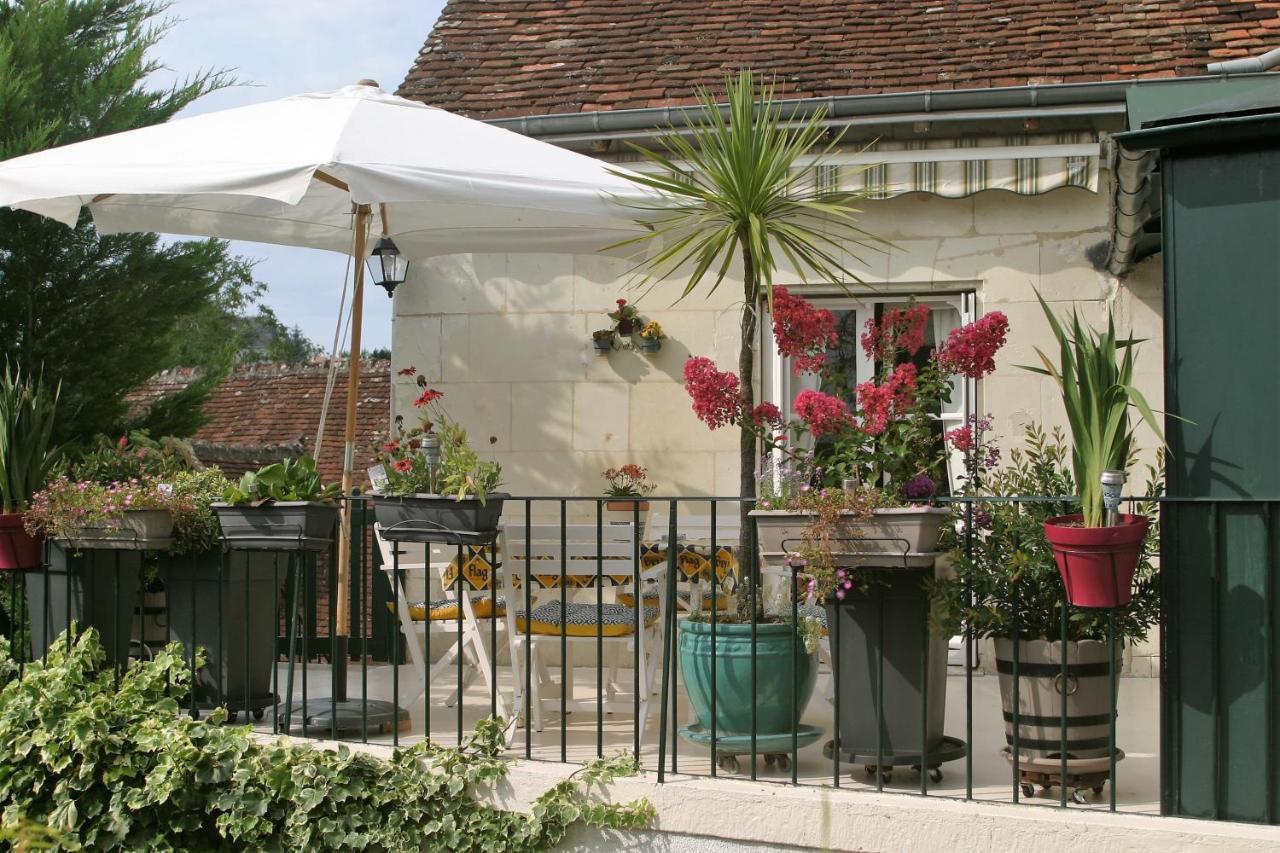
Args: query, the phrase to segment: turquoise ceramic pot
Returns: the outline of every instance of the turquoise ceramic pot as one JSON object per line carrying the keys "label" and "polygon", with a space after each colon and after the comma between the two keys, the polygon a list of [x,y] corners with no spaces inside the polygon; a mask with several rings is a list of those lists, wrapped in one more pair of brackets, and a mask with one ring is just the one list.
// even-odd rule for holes
{"label": "turquoise ceramic pot", "polygon": [[[717,623],[714,650],[709,621],[680,621],[679,661],[686,692],[702,727],[710,731],[712,700],[712,656],[716,662],[716,727],[718,736],[751,735],[752,685],[751,667],[752,645],[750,625]],[[815,655],[806,653],[803,643],[790,624],[757,624],[755,697],[757,736],[787,732],[797,725],[814,689],[817,672]]]}

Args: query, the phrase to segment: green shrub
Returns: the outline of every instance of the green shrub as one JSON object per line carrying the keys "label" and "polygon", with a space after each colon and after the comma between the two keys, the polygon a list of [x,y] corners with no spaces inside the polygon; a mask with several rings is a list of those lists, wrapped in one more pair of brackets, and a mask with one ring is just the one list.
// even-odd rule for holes
{"label": "green shrub", "polygon": [[190,668],[177,644],[127,670],[117,684],[95,633],[88,630],[73,643],[58,639],[44,662],[28,663],[20,680],[4,639],[0,644],[0,784],[0,828],[10,834],[24,827],[48,827],[67,850],[386,850],[533,851],[555,846],[575,821],[626,829],[647,825],[654,812],[646,801],[613,806],[588,800],[587,786],[635,771],[634,761],[621,757],[592,763],[576,780],[565,780],[538,798],[529,814],[499,811],[475,801],[475,787],[499,781],[506,773],[500,722],[487,719],[459,749],[424,742],[399,751],[387,762],[341,748],[338,752],[252,740],[247,727],[223,727],[224,711],[197,722],[181,715],[180,702],[188,688]]}
{"label": "green shrub", "polygon": [[333,502],[338,498],[340,490],[337,484],[324,485],[313,458],[306,456],[295,459],[288,459],[262,467],[258,471],[245,473],[238,484],[229,485],[224,492],[223,499],[231,505],[258,504],[270,501],[281,502],[307,501],[318,502]]}

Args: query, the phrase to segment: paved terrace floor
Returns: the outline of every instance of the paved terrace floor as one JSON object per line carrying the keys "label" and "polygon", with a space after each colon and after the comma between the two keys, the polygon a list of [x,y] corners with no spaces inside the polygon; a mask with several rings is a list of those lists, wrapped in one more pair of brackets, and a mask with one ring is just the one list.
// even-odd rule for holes
{"label": "paved terrace floor", "polygon": [[[1120,680],[1117,743],[1126,756],[1118,766],[1117,810],[1131,813],[1159,815],[1159,684],[1158,679],[1125,677]],[[1005,746],[997,676],[973,675],[973,798],[989,802],[1012,802],[1011,767],[1000,751]],[[798,752],[798,783],[830,786],[833,782],[832,761],[822,755],[822,745],[832,732],[833,710],[825,698],[831,674],[824,670],[802,721],[825,730],[821,741]],[[594,712],[571,712],[564,730],[565,761],[582,763],[597,756],[597,716]],[[445,706],[445,698],[457,681],[452,673],[432,686],[430,717],[432,737],[449,746],[457,741],[457,708]],[[416,677],[410,665],[399,666],[401,706],[410,712],[409,726],[398,735],[401,746],[417,742],[424,737],[425,708],[422,696],[412,702],[404,701],[415,692]],[[356,663],[349,670],[349,697],[359,700],[366,677],[370,699],[391,699],[393,692],[393,666],[369,665],[366,676]],[[962,670],[953,666],[947,689],[946,734],[962,739],[965,735],[965,679]],[[528,732],[532,759],[560,762],[562,729],[557,712],[547,714],[542,732]],[[603,744],[605,755],[633,748],[633,718],[629,712],[604,715]],[[943,765],[943,780],[928,786],[930,795],[964,798],[966,791],[965,759]],[[489,711],[490,695],[478,678],[464,692],[463,727],[467,732]],[[710,750],[681,741],[677,745],[678,770],[682,774],[711,775]],[[658,698],[655,694],[652,715],[641,746],[641,758],[646,770],[656,771],[658,763]],[[311,664],[307,669],[307,698],[328,697],[331,674],[328,664]],[[861,766],[841,765],[841,788],[875,790],[874,778],[866,775]],[[918,796],[921,787],[918,773],[900,768],[884,790]],[[596,678],[594,667],[575,669],[575,699],[594,702]],[[790,773],[766,767],[758,758],[757,780],[790,783]],[[1110,789],[1083,805],[1068,802],[1071,809],[1108,810]],[[1021,802],[1041,806],[1058,807],[1057,788]],[[525,756],[526,729],[517,728],[510,752],[513,758]],[[681,726],[695,718],[680,689],[677,718]],[[510,697],[510,668],[499,667],[499,687]],[[370,743],[392,744],[392,734],[370,732]],[[740,774],[718,773],[731,778],[749,778],[749,763],[744,755]],[[295,673],[295,700],[302,700],[301,667]],[[278,672],[281,693],[286,682],[286,665],[280,664]],[[270,733],[271,711],[257,729]],[[620,684],[631,684],[631,672],[620,670]]]}

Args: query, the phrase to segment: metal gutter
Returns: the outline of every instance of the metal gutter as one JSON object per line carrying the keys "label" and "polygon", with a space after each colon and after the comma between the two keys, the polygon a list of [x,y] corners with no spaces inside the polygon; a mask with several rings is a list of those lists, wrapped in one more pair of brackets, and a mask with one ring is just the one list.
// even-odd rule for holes
{"label": "metal gutter", "polygon": [[[778,101],[777,107],[789,120],[803,120],[819,109],[825,109],[827,121],[833,124],[868,123],[884,124],[916,121],[975,120],[1052,115],[1057,107],[1062,115],[1073,117],[1112,116],[1122,112],[1127,92],[1136,87],[1183,85],[1192,80],[1216,81],[1221,78],[1207,76],[1192,78],[1137,78],[1132,80],[975,89],[929,90],[906,93],[852,95]],[[635,135],[661,128],[689,126],[702,112],[699,105],[554,114],[488,119],[488,123],[534,137],[555,138],[572,135],[582,139]],[[728,118],[728,107],[721,105],[721,114]]]}
{"label": "metal gutter", "polygon": [[1170,147],[1181,147],[1199,145],[1219,145],[1246,143],[1276,139],[1280,134],[1280,113],[1270,113],[1238,116],[1215,117],[1201,121],[1162,126],[1116,134],[1113,138],[1123,148],[1130,151],[1147,151]]}

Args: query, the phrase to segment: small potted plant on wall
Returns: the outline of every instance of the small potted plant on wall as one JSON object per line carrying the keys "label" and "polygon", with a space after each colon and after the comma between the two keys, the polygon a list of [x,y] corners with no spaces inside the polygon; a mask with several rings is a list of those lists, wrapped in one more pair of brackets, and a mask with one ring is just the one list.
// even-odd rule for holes
{"label": "small potted plant on wall", "polygon": [[638,309],[623,298],[618,298],[616,302],[616,309],[607,315],[614,323],[618,334],[623,337],[629,337],[634,333],[639,317]]}
{"label": "small potted plant on wall", "polygon": [[1078,607],[1113,608],[1129,603],[1134,576],[1150,523],[1146,515],[1108,512],[1104,504],[1104,483],[1115,487],[1117,501],[1134,444],[1129,409],[1136,409],[1161,442],[1164,435],[1143,395],[1132,385],[1138,339],[1118,339],[1111,316],[1104,333],[1085,327],[1074,309],[1067,328],[1058,320],[1042,297],[1037,296],[1060,347],[1057,364],[1037,348],[1043,367],[1025,368],[1053,378],[1061,392],[1072,439],[1072,468],[1081,499],[1082,512],[1044,520],[1044,533],[1054,553],[1070,603]]}
{"label": "small potted plant on wall", "polygon": [[592,333],[593,346],[598,354],[607,354],[614,348],[616,340],[616,335],[613,328],[604,328],[596,331]]}
{"label": "small potted plant on wall", "polygon": [[[975,639],[993,638],[1008,748],[1017,743],[1022,759],[1057,759],[1065,735],[1068,754],[1075,760],[1107,757],[1110,718],[1117,708],[1109,686],[1110,671],[1120,672],[1123,647],[1143,641],[1159,618],[1159,576],[1154,564],[1157,536],[1148,535],[1139,558],[1131,600],[1113,613],[1115,646],[1108,649],[1108,614],[1095,610],[1069,611],[1063,636],[1063,588],[1054,556],[1043,534],[1045,521],[1071,512],[1075,503],[1069,500],[975,502],[971,511],[961,512],[956,532],[947,534],[953,549],[953,576],[937,581],[933,595],[934,622],[945,636],[970,631]],[[997,496],[1061,496],[1074,494],[1076,485],[1060,429],[1048,435],[1034,424],[1026,429],[1022,448],[1011,451],[1009,463],[998,470],[986,463],[996,457],[990,444],[962,442],[969,472],[966,494]],[[1162,476],[1158,468],[1149,472],[1148,494],[1157,493]],[[1014,731],[1015,655],[1018,669],[1017,696],[1018,731]],[[1068,703],[1065,734],[1060,723],[1064,700]],[[1065,653],[1067,678],[1060,678]]]}
{"label": "small potted plant on wall", "polygon": [[339,487],[335,484],[324,484],[312,458],[304,456],[296,459],[287,459],[244,474],[239,482],[226,488],[222,501],[213,504],[225,543],[231,550],[318,551],[327,549],[333,538],[338,512]]}
{"label": "small potted plant on wall", "polygon": [[39,567],[42,560],[40,539],[26,531],[24,512],[33,495],[43,487],[60,456],[51,439],[60,387],[49,388],[40,376],[25,374],[7,364],[0,378],[0,570],[31,570]]}
{"label": "small potted plant on wall", "polygon": [[[421,390],[413,405],[421,412],[418,425],[406,430],[402,416],[397,416],[393,432],[380,447],[377,455],[380,465],[372,496],[378,523],[387,539],[411,541],[443,541],[478,544],[488,543],[496,533],[507,494],[497,491],[501,483],[501,466],[496,461],[484,460],[469,446],[466,430],[447,416],[439,402],[444,394],[429,387],[424,377],[418,375],[417,384]],[[415,367],[402,369],[402,375],[415,375]]]}
{"label": "small potted plant on wall", "polygon": [[640,339],[639,348],[642,353],[655,353],[659,351],[666,336],[660,324],[656,321],[651,320],[644,324],[639,333]]}
{"label": "small potted plant on wall", "polygon": [[599,473],[604,479],[604,493],[614,499],[604,503],[604,509],[614,516],[614,520],[629,523],[639,511],[641,523],[649,509],[649,502],[638,499],[648,497],[659,485],[649,482],[649,469],[631,462],[621,467],[608,467]]}

